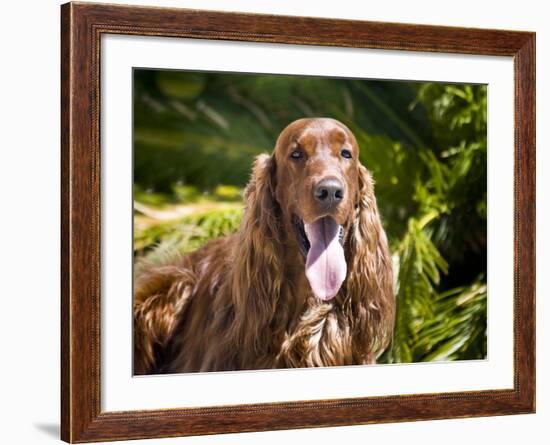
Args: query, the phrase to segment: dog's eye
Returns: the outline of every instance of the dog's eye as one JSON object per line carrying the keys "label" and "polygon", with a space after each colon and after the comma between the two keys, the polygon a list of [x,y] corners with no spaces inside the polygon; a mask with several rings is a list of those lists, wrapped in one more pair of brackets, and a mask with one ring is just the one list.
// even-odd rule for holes
{"label": "dog's eye", "polygon": [[345,158],[350,159],[352,158],[352,154],[349,150],[345,149],[342,149],[341,152],[341,156]]}
{"label": "dog's eye", "polygon": [[297,160],[302,158],[303,156],[303,152],[300,150],[295,150],[291,153],[290,157],[293,159]]}

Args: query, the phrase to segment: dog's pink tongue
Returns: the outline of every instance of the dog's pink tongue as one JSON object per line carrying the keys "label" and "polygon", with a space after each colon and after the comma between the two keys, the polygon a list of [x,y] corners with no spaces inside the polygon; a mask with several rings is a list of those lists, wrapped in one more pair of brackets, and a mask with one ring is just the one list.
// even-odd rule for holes
{"label": "dog's pink tongue", "polygon": [[310,244],[310,248],[306,260],[306,276],[315,295],[322,300],[329,300],[335,297],[346,275],[347,267],[343,249],[338,239],[340,227],[331,217],[325,217],[319,219],[312,223],[303,225]]}

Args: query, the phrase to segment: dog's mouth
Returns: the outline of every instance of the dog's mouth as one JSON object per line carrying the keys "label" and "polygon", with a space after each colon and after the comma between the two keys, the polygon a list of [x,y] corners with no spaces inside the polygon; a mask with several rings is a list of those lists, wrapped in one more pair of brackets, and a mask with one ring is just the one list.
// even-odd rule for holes
{"label": "dog's mouth", "polygon": [[321,300],[330,300],[336,296],[345,278],[347,270],[343,246],[345,232],[344,227],[340,225],[330,216],[320,218],[308,224],[295,215],[292,220],[296,230],[299,247],[306,260],[305,272],[314,294]]}

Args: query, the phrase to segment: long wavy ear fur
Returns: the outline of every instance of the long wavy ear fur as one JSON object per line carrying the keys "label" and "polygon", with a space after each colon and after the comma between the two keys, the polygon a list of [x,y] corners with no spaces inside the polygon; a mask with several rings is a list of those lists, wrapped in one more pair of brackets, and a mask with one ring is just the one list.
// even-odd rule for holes
{"label": "long wavy ear fur", "polygon": [[265,354],[274,340],[268,326],[276,315],[276,308],[282,290],[283,264],[280,257],[281,233],[280,209],[275,199],[275,180],[276,166],[274,158],[267,155],[261,155],[256,158],[251,179],[245,190],[246,205],[240,229],[238,233],[238,252],[233,259],[230,279],[235,318],[231,328],[233,341],[238,342],[241,356],[237,359],[242,366],[250,366],[253,358],[260,358]]}
{"label": "long wavy ear fur", "polygon": [[353,317],[351,319],[353,325],[352,329],[359,333],[360,344],[354,345],[354,354],[361,354],[368,357],[371,362],[385,349],[392,336],[395,314],[395,301],[393,287],[393,276],[392,263],[386,235],[381,223],[374,193],[374,182],[369,172],[363,165],[359,165],[359,185],[354,222],[350,236],[351,255],[348,279],[346,283],[347,294],[351,299]]}

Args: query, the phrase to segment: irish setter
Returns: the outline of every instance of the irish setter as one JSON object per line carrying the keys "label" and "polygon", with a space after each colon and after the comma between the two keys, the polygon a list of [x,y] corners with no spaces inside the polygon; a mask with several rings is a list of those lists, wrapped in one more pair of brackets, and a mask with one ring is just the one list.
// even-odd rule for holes
{"label": "irish setter", "polygon": [[134,311],[134,373],[141,374],[325,366],[373,363],[387,345],[392,335],[395,307],[392,285],[392,263],[376,203],[371,175],[359,161],[358,144],[352,132],[340,122],[326,118],[299,119],[285,128],[279,136],[272,156],[261,155],[255,160],[251,179],[245,190],[246,206],[240,228],[235,234],[214,240],[190,254],[176,258],[161,266],[142,264],[136,269]]}

